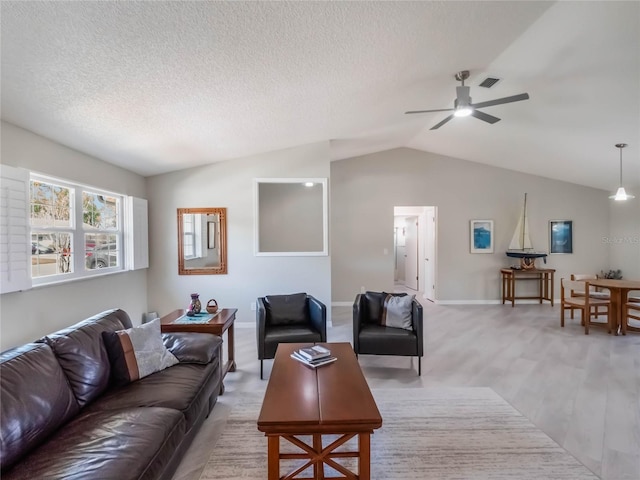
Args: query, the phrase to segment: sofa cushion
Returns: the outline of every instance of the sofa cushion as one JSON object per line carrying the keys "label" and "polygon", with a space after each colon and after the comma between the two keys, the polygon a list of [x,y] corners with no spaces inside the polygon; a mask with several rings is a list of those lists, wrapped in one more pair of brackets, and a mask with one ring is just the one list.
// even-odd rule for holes
{"label": "sofa cushion", "polygon": [[205,333],[185,332],[162,333],[162,339],[165,346],[181,363],[194,363],[205,364],[209,363],[218,355],[222,340],[219,336]]}
{"label": "sofa cushion", "polygon": [[0,360],[0,380],[2,396],[0,407],[1,428],[0,435],[0,463],[3,472],[31,450],[41,443],[58,428],[78,413],[79,407],[66,378],[50,347],[42,342],[23,346],[2,353]]}
{"label": "sofa cushion", "polygon": [[150,480],[159,478],[175,449],[179,447],[186,430],[184,418],[179,411],[163,408],[127,408],[115,411],[101,411],[81,414],[65,426],[58,430],[50,440],[38,448],[2,476],[3,480],[31,480],[36,479],[59,480],[124,480]]}
{"label": "sofa cushion", "polygon": [[306,325],[296,325],[292,326],[276,326],[267,330],[264,337],[265,358],[274,358],[277,347],[280,343],[314,343],[322,341],[321,333]]}
{"label": "sofa cushion", "polygon": [[162,341],[159,318],[140,326],[114,332],[103,332],[102,335],[111,365],[111,374],[112,384],[121,385],[138,380],[156,372],[160,371],[178,363],[178,359],[166,349]]}
{"label": "sofa cushion", "polygon": [[413,302],[415,295],[400,296],[388,294],[385,298],[383,305],[381,320],[380,324],[387,327],[394,328],[402,328],[408,330],[412,330],[412,312]]}
{"label": "sofa cushion", "polygon": [[49,335],[43,339],[52,347],[61,366],[68,380],[80,407],[85,406],[103,392],[109,385],[111,370],[109,359],[101,334],[105,331],[115,331],[130,327],[131,323],[127,313],[122,310],[114,309],[99,314],[72,326]]}
{"label": "sofa cushion", "polygon": [[306,292],[286,295],[273,295],[265,297],[265,304],[267,311],[267,320],[270,325],[281,325],[304,324],[308,323],[307,295]]}
{"label": "sofa cushion", "polygon": [[170,408],[182,412],[186,419],[186,428],[190,429],[197,420],[203,409],[208,408],[207,403],[210,397],[219,390],[221,374],[219,358],[215,358],[212,362],[206,365],[198,364],[179,364],[148,376],[140,380],[121,387],[108,390],[87,409],[91,411],[117,410],[121,408],[145,407],[159,407]]}
{"label": "sofa cushion", "polygon": [[381,351],[388,355],[402,355],[407,356],[414,355],[418,355],[418,343],[416,340],[416,335],[413,331],[397,328],[392,328],[371,324],[362,326],[359,336],[359,354],[380,354]]}

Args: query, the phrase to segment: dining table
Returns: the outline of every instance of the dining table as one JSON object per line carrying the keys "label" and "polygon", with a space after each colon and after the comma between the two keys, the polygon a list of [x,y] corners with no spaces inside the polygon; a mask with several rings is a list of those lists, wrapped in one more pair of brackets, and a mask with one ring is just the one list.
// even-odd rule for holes
{"label": "dining table", "polygon": [[623,315],[624,305],[628,302],[629,292],[634,291],[640,291],[640,280],[609,279],[603,278],[589,281],[589,285],[610,290],[610,296],[611,302],[609,320],[612,331],[617,335],[619,330],[626,319],[623,319]]}

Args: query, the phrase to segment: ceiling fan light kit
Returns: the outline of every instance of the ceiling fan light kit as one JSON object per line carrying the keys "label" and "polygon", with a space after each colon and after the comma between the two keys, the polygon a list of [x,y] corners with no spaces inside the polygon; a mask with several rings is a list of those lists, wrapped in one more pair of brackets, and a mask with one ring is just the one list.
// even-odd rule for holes
{"label": "ceiling fan light kit", "polygon": [[454,108],[446,109],[423,110],[417,111],[408,111],[404,114],[409,114],[439,112],[449,111],[453,113],[429,129],[436,130],[454,117],[462,117],[471,116],[491,124],[497,123],[501,119],[483,112],[477,109],[482,108],[529,99],[529,95],[526,93],[473,104],[470,95],[470,87],[464,85],[464,81],[469,78],[469,70],[464,70],[456,73],[454,77],[456,80],[461,82],[461,86],[456,87],[456,98],[454,101]]}
{"label": "ceiling fan light kit", "polygon": [[620,143],[615,145],[620,151],[620,179],[619,186],[615,194],[608,197],[616,201],[625,201],[628,199],[632,199],[636,196],[627,193],[622,185],[622,149],[628,145],[624,143]]}

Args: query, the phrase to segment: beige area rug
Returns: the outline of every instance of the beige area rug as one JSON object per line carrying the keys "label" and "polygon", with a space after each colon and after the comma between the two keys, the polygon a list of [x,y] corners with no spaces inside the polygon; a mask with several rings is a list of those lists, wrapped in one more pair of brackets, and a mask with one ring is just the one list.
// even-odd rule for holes
{"label": "beige area rug", "polygon": [[[375,480],[391,479],[395,480],[506,479],[512,480],[597,479],[595,475],[492,390],[488,388],[435,388],[431,389],[388,389],[372,390],[383,419],[383,425],[371,438],[371,478]],[[256,427],[263,394],[245,394],[233,408],[223,432],[201,476],[200,480],[265,480],[267,476],[267,439]],[[281,450],[294,452],[296,447],[288,447],[289,443],[281,440]],[[281,475],[287,473],[293,464],[288,464],[286,469],[281,467]],[[325,470],[325,474],[336,473]]]}

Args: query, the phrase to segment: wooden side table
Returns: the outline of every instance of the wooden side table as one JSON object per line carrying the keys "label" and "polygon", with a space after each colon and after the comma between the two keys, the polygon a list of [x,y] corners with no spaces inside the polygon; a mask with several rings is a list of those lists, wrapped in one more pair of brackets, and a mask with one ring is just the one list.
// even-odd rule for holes
{"label": "wooden side table", "polygon": [[208,333],[217,335],[222,337],[225,332],[227,333],[227,361],[222,367],[222,373],[223,381],[227,372],[232,372],[236,370],[236,365],[234,355],[234,323],[237,309],[233,308],[225,308],[220,310],[216,316],[206,323],[175,323],[176,320],[183,316],[187,311],[183,309],[178,309],[160,318],[162,333],[173,332],[185,332]]}
{"label": "wooden side table", "polygon": [[[502,282],[502,304],[506,304],[504,303],[509,300],[514,308],[516,299],[531,299],[538,300],[541,305],[544,300],[549,302],[553,308],[554,302],[554,277],[555,269],[532,269],[528,270],[508,268],[500,269]],[[538,283],[538,296],[516,296],[515,290],[516,282],[521,280],[536,280]]]}

